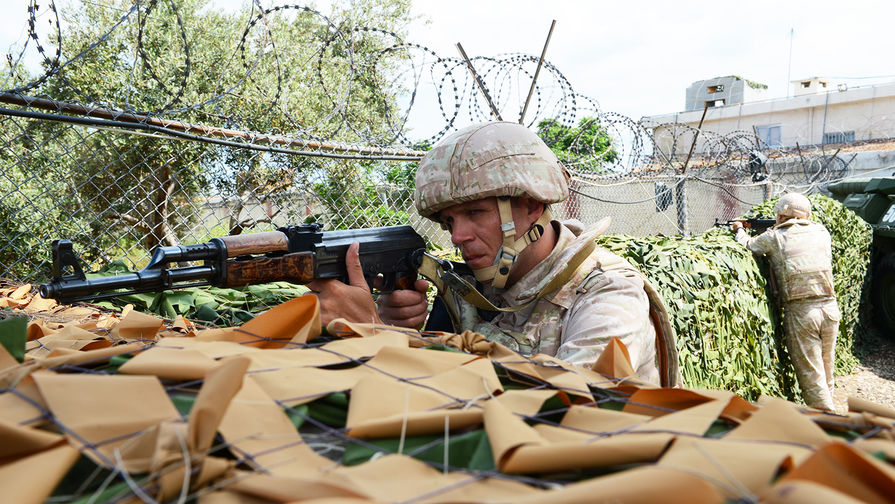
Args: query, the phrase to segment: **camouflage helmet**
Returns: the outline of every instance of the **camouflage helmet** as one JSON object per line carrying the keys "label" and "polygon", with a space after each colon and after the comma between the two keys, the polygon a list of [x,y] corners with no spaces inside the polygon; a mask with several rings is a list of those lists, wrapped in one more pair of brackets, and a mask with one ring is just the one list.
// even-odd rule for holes
{"label": "camouflage helmet", "polygon": [[563,201],[568,197],[568,182],[564,169],[554,153],[534,132],[522,125],[510,122],[487,122],[466,127],[446,137],[424,156],[417,169],[414,202],[420,215],[437,221],[438,211],[459,203],[495,196],[526,196],[548,204]]}
{"label": "camouflage helmet", "polygon": [[811,214],[811,204],[808,198],[801,194],[797,193],[787,193],[779,198],[775,206],[775,210],[776,214],[789,218],[810,218]]}

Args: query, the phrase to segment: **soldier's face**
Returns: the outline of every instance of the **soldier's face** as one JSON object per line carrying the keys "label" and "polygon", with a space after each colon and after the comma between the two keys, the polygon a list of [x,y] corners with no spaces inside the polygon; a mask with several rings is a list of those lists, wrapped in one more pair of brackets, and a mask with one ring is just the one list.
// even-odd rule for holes
{"label": "soldier's face", "polygon": [[503,241],[500,229],[501,223],[496,198],[492,197],[458,204],[447,208],[441,211],[441,219],[451,234],[452,243],[459,248],[467,264],[473,269],[480,269],[492,265],[495,257]]}
{"label": "soldier's face", "polygon": [[[458,204],[440,211],[441,221],[451,233],[452,243],[459,248],[468,266],[474,270],[483,268],[493,265],[496,255],[503,243],[500,214],[498,209],[497,198],[493,197]],[[525,220],[525,212],[519,198],[513,198],[511,202],[513,215],[517,230],[522,229],[527,229],[531,223]]]}

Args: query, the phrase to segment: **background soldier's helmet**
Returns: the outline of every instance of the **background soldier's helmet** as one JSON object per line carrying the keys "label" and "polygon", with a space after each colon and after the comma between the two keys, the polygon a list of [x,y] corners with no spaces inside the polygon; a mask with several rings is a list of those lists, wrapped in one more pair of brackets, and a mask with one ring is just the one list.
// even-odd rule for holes
{"label": "background soldier's helmet", "polygon": [[798,193],[787,193],[779,198],[775,206],[775,210],[776,214],[791,218],[801,218],[806,219],[811,217],[811,204],[809,199],[803,195]]}
{"label": "background soldier's helmet", "polygon": [[424,156],[417,170],[414,202],[420,215],[438,221],[438,211],[456,204],[494,196],[527,196],[547,204],[563,201],[568,197],[568,182],[564,169],[554,153],[534,132],[519,124],[510,122],[490,122],[466,127],[445,138]]}

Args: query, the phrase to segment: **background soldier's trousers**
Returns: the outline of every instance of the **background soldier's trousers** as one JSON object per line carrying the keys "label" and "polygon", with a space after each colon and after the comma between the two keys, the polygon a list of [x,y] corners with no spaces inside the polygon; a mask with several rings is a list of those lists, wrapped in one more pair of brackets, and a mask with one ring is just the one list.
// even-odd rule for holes
{"label": "background soldier's trousers", "polygon": [[785,305],[783,321],[786,343],[806,404],[812,407],[830,411],[834,410],[832,392],[834,385],[834,376],[835,346],[841,314],[834,298],[790,302]]}

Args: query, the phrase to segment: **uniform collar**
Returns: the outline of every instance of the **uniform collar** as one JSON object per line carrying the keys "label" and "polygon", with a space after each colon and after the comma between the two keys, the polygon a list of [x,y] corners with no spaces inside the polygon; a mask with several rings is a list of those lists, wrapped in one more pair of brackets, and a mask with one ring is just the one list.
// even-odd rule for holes
{"label": "uniform collar", "polygon": [[551,224],[557,233],[557,242],[550,254],[522,277],[508,289],[495,289],[490,286],[486,288],[486,295],[497,295],[507,304],[521,304],[538,295],[543,287],[547,285],[552,279],[563,272],[571,259],[576,253],[603,234],[608,226],[608,221],[601,221],[585,230],[581,222],[576,220],[566,221],[559,221],[553,220]]}

